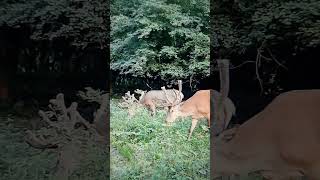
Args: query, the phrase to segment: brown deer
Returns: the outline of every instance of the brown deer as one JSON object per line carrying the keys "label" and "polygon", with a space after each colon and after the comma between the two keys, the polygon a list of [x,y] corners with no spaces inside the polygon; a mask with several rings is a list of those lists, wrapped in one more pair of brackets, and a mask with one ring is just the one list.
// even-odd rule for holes
{"label": "brown deer", "polygon": [[182,86],[182,81],[179,80],[178,82],[179,86],[179,90],[173,89],[167,89],[167,91],[164,87],[160,88],[163,90],[152,90],[145,93],[142,91],[137,91],[135,92],[141,94],[140,99],[139,97],[139,102],[149,109],[151,111],[151,115],[154,116],[156,112],[156,107],[168,107],[170,110],[170,107],[176,104],[181,102],[184,97],[184,96],[180,89],[180,86]]}
{"label": "brown deer", "polygon": [[[311,180],[320,180],[320,90],[294,90],[279,95],[263,110],[239,126],[223,132],[217,137],[212,136],[211,141],[211,178],[227,175],[246,175],[253,172],[260,172],[266,179],[281,180],[294,178],[305,175]],[[220,67],[220,82],[226,96],[228,93],[228,73]],[[215,112],[219,111],[215,108]]]}
{"label": "brown deer", "polygon": [[[220,94],[220,93],[214,90],[199,90],[191,97],[185,101],[180,103],[180,104],[173,106],[169,111],[166,118],[166,123],[169,125],[180,117],[187,117],[191,116],[192,118],[192,124],[190,128],[189,133],[188,139],[190,140],[192,133],[196,126],[198,122],[201,118],[206,118],[208,121],[209,128],[210,126],[210,93],[212,98],[216,99]],[[226,129],[232,117],[235,113],[235,107],[232,101],[228,98],[223,105],[225,126]]]}
{"label": "brown deer", "polygon": [[239,175],[259,171],[267,178],[281,179],[293,176],[300,176],[305,175],[313,180],[320,180],[320,90],[296,90],[281,94],[274,99],[265,109],[250,119],[240,126],[231,130],[223,132],[217,139],[212,139],[214,143],[212,169],[215,175],[222,174],[235,174]]}

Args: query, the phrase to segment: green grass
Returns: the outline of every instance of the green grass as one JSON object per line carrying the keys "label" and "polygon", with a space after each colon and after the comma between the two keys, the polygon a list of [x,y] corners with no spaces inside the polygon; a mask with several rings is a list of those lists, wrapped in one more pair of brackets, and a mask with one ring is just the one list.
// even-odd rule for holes
{"label": "green grass", "polygon": [[[0,180],[15,180],[19,179],[24,180],[56,180],[53,176],[57,161],[57,151],[53,150],[40,150],[30,147],[24,140],[24,128],[22,128],[28,124],[29,119],[24,119],[21,117],[9,116],[6,114],[0,113],[0,146],[1,144],[0,153]],[[92,147],[86,147],[86,157],[81,164],[81,167],[74,172],[70,178],[70,180],[102,180],[107,179],[108,173],[108,158],[105,152],[100,149],[102,148]]]}
{"label": "green grass", "polygon": [[187,140],[188,135],[188,131],[191,125],[191,119],[186,119],[176,122],[173,126],[169,127],[163,126],[166,112],[158,110],[155,117],[151,117],[149,112],[144,108],[139,109],[134,117],[129,118],[126,110],[119,107],[116,100],[112,100],[111,103],[111,152],[111,179],[188,179],[209,179],[209,163],[210,159],[209,138],[209,133],[206,129],[207,121],[200,121],[194,131],[190,141]]}

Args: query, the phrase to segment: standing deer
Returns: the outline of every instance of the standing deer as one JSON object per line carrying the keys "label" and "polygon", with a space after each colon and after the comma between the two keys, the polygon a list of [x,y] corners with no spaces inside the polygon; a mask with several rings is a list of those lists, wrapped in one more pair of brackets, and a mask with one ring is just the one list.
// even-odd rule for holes
{"label": "standing deer", "polygon": [[239,174],[247,174],[251,172],[260,171],[265,178],[274,179],[288,179],[292,176],[300,176],[305,175],[312,180],[320,180],[320,90],[296,90],[283,93],[278,96],[262,111],[254,116],[239,127],[223,132],[217,139],[213,139],[214,146],[213,151],[212,171],[216,176],[224,174]]}
{"label": "standing deer", "polygon": [[175,104],[180,103],[184,96],[180,89],[181,89],[182,85],[182,83],[179,79],[178,83],[179,85],[179,90],[173,89],[167,89],[167,91],[164,87],[160,88],[163,90],[152,90],[145,93],[142,91],[137,91],[135,92],[141,94],[140,99],[139,97],[139,102],[149,109],[151,111],[151,115],[154,116],[156,112],[156,107],[169,107],[169,108]]}
{"label": "standing deer", "polygon": [[[175,121],[180,117],[187,117],[191,116],[192,118],[192,124],[190,128],[189,133],[188,140],[190,140],[192,133],[196,126],[200,118],[206,118],[208,121],[209,128],[210,126],[210,96],[216,100],[220,93],[214,90],[198,90],[192,97],[181,103],[172,107],[167,115],[166,122],[168,125]],[[225,124],[224,128],[228,128],[227,127],[232,117],[235,113],[236,110],[234,105],[232,101],[228,98],[223,105],[224,115],[224,120]]]}

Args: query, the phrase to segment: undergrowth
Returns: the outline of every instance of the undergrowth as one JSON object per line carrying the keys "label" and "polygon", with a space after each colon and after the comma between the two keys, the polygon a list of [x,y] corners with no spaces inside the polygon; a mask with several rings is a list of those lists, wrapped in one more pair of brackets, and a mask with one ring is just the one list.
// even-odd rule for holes
{"label": "undergrowth", "polygon": [[164,127],[165,111],[157,110],[156,117],[151,117],[150,113],[144,108],[139,108],[134,116],[130,118],[125,109],[120,108],[115,100],[111,100],[111,105],[111,155],[111,179],[195,179],[199,180],[204,179],[209,179],[209,164],[210,158],[209,151],[209,133],[206,127],[208,122],[201,120],[194,132],[190,141],[187,140],[188,133],[191,123],[191,119],[185,119],[175,123],[172,127]]}
{"label": "undergrowth", "polygon": [[[19,179],[24,180],[54,180],[53,175],[56,169],[57,159],[58,154],[56,150],[41,150],[30,147],[24,140],[24,131],[26,128],[21,127],[21,124],[27,124],[28,119],[23,119],[22,117],[18,117],[1,113],[0,118],[0,146],[1,144],[0,153],[0,180],[15,180]],[[82,162],[80,167],[74,172],[70,178],[70,180],[103,180],[108,179],[108,154],[100,148],[94,147],[86,147],[87,156]]]}

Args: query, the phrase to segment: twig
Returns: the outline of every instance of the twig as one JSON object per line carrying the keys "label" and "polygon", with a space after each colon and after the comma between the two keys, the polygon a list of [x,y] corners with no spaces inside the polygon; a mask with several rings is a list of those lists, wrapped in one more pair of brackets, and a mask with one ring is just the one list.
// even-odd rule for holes
{"label": "twig", "polygon": [[256,65],[255,67],[256,71],[254,72],[256,72],[256,76],[259,82],[260,88],[261,88],[261,92],[260,93],[262,94],[264,90],[262,81],[259,74],[259,66],[261,62],[260,63],[261,59],[261,54],[260,50],[261,51],[260,47],[257,51],[256,61]]}
{"label": "twig", "polygon": [[[246,61],[236,66],[231,67],[228,69],[235,69],[239,68],[244,65],[250,63],[256,63],[256,61],[252,61],[248,60],[249,61]],[[220,71],[219,70],[219,68],[215,68],[211,71],[216,72]]]}
{"label": "twig", "polygon": [[239,65],[229,68],[230,69],[236,69],[248,63],[255,63],[255,61],[246,61],[244,62]]}
{"label": "twig", "polygon": [[272,59],[280,66],[287,70],[288,70],[288,68],[282,64],[275,58],[271,52],[271,51],[268,47],[267,50],[269,53]]}
{"label": "twig", "polygon": [[267,57],[260,54],[261,58],[262,58],[268,61],[272,61],[272,59]]}
{"label": "twig", "polygon": [[193,75],[195,74],[192,74],[189,79],[189,86],[192,92],[193,89],[192,86]]}
{"label": "twig", "polygon": [[146,83],[147,86],[152,90],[152,88],[148,85],[150,84]]}

